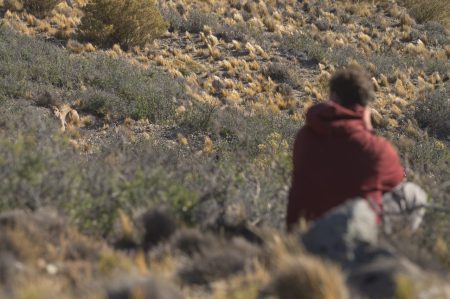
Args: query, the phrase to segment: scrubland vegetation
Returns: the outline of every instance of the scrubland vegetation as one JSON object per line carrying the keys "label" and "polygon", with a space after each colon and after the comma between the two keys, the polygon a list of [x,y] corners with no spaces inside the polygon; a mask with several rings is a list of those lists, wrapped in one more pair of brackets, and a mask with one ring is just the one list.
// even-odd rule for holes
{"label": "scrubland vegetation", "polygon": [[[414,237],[396,236],[387,242],[431,273],[430,280],[411,286],[410,280],[399,278],[395,298],[414,298],[430,290],[433,283],[444,280],[450,268],[450,209],[449,161],[450,123],[449,83],[450,77],[449,5],[444,1],[313,1],[204,1],[96,0],[52,1],[0,0],[0,195],[0,239],[0,298],[262,298],[349,298],[344,274],[336,267],[306,253],[292,236],[283,235],[286,198],[290,182],[292,143],[297,130],[302,126],[307,107],[327,99],[327,80],[338,67],[359,63],[371,72],[378,95],[371,114],[377,131],[395,143],[405,164],[408,178],[423,186],[438,209],[429,212],[421,229]],[[64,133],[53,109],[67,105],[81,116],[76,122],[63,115]]]}

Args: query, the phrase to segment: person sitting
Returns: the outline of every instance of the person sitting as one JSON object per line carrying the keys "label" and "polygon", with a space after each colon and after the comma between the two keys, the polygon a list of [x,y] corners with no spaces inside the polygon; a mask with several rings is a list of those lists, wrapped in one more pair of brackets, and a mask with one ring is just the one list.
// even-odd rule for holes
{"label": "person sitting", "polygon": [[[393,145],[384,138],[376,135],[371,124],[371,110],[368,105],[375,99],[374,86],[368,73],[362,68],[354,66],[337,71],[330,80],[329,87],[330,94],[329,101],[312,106],[307,113],[305,126],[300,129],[295,139],[293,158],[294,167],[288,201],[286,222],[289,232],[293,229],[301,217],[307,220],[315,220],[347,200],[359,197],[367,199],[381,222],[383,207],[383,195],[394,190],[398,190],[405,178],[404,170],[397,152]],[[424,204],[424,195],[419,193],[418,198],[411,199]],[[395,210],[395,204],[390,200],[390,207]],[[419,214],[423,217],[423,210]]]}

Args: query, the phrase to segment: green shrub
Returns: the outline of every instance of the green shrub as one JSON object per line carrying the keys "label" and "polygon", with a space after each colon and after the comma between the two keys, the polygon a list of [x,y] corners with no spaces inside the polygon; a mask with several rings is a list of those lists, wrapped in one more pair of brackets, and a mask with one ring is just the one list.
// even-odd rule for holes
{"label": "green shrub", "polygon": [[148,43],[161,36],[167,30],[167,25],[164,21],[154,1],[155,0],[96,0],[91,2],[83,8],[84,14],[78,29],[79,37],[83,40],[91,42],[104,47],[110,47],[115,44],[118,44],[125,49],[135,46],[143,46]]}
{"label": "green shrub", "polygon": [[133,66],[121,59],[113,59],[100,54],[91,54],[82,58],[74,56],[50,43],[41,40],[19,35],[6,27],[0,27],[0,99],[11,98],[29,98],[36,99],[39,105],[48,103],[48,99],[39,98],[49,92],[62,102],[70,104],[75,99],[81,100],[81,111],[101,116],[108,115],[113,119],[121,119],[128,117],[147,118],[151,121],[169,121],[173,119],[175,106],[173,98],[182,99],[184,95],[184,90],[181,83],[174,80],[157,68],[151,68],[144,70]]}
{"label": "green shrub", "polygon": [[50,14],[57,4],[61,2],[61,0],[22,0],[23,6],[27,11],[28,12],[38,17],[44,17]]}

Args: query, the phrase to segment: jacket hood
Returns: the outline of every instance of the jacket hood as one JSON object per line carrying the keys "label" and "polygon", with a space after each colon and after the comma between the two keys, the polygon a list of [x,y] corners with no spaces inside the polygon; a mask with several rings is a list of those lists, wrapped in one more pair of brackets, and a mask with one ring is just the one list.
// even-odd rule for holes
{"label": "jacket hood", "polygon": [[315,132],[322,135],[341,134],[348,134],[355,131],[367,130],[363,120],[365,107],[358,105],[350,109],[331,101],[327,102],[318,104],[309,109],[306,116],[306,125],[310,127]]}

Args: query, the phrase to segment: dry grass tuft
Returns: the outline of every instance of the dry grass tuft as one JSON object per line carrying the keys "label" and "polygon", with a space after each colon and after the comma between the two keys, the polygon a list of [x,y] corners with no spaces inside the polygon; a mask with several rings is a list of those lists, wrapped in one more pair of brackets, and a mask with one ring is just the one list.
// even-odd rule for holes
{"label": "dry grass tuft", "polygon": [[286,259],[281,265],[273,281],[273,288],[279,299],[344,299],[348,298],[348,292],[345,286],[345,282],[343,274],[337,267],[318,258],[311,256],[304,255],[299,257],[291,257]]}

